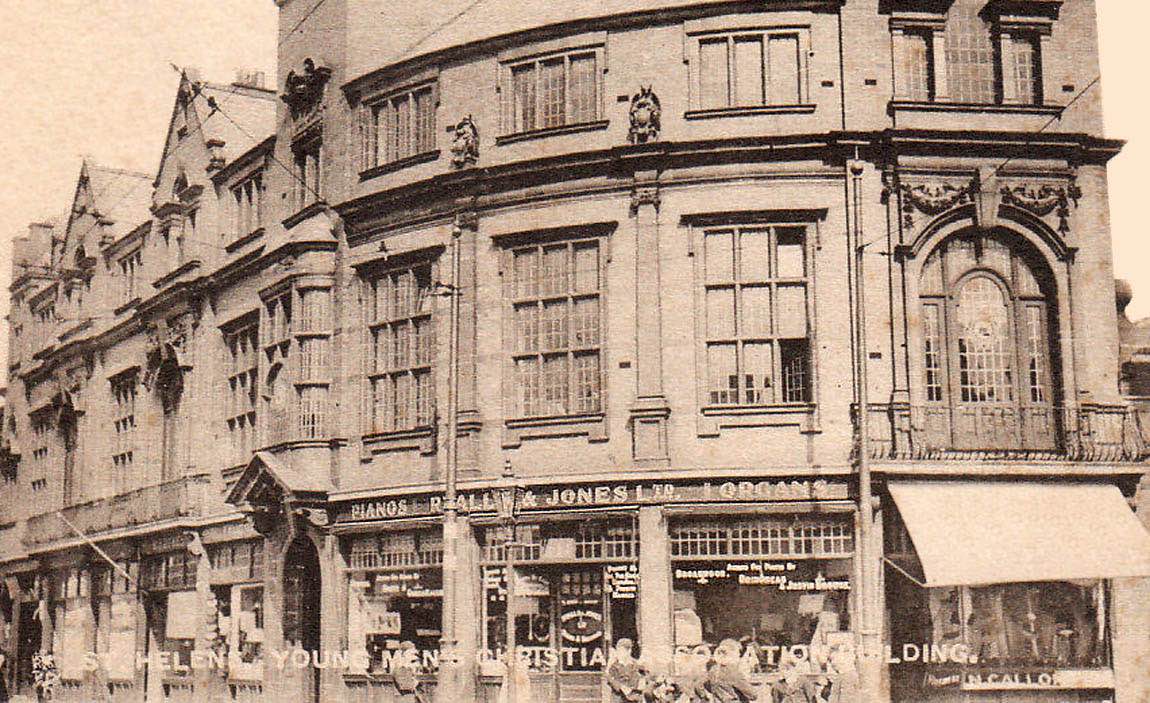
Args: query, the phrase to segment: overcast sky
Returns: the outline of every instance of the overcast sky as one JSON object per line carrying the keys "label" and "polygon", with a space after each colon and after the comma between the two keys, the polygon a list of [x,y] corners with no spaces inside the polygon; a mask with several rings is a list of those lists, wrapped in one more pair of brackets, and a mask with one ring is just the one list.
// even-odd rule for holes
{"label": "overcast sky", "polygon": [[[83,154],[103,164],[155,173],[178,78],[170,64],[198,67],[206,80],[233,81],[237,69],[263,70],[274,82],[276,7],[270,0],[0,0],[0,151],[5,163],[0,178],[0,287],[8,289],[10,238],[23,235],[28,223],[67,211]],[[1150,316],[1150,249],[1140,201],[1150,197],[1141,185],[1150,171],[1150,136],[1145,135],[1147,75],[1144,27],[1150,26],[1150,3],[1128,0],[1096,0],[1099,7],[1107,136],[1130,140],[1123,153],[1110,164],[1112,222],[1117,275],[1134,283],[1133,318]],[[6,354],[6,325],[0,325],[0,355]],[[7,312],[7,296],[0,294],[0,313]]]}

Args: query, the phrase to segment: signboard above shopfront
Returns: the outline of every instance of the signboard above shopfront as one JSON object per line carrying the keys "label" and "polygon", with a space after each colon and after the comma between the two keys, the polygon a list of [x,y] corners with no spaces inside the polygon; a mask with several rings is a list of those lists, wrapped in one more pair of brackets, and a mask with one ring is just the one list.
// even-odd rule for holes
{"label": "signboard above shopfront", "polygon": [[[550,485],[521,487],[518,503],[522,511],[596,507],[698,503],[743,503],[842,500],[850,498],[845,481],[809,480],[697,482],[691,483],[646,483],[640,482],[585,485]],[[388,498],[358,500],[337,504],[334,509],[334,522],[338,524],[441,515],[443,510],[443,496],[437,493]],[[459,508],[462,513],[496,513],[498,488],[475,491],[461,491],[459,497]]]}

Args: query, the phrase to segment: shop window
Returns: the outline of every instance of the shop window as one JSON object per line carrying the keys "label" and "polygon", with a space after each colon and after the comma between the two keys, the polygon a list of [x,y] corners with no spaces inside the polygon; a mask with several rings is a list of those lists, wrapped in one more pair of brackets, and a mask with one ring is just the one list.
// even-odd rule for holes
{"label": "shop window", "polygon": [[770,519],[735,521],[692,521],[671,526],[674,664],[680,677],[705,676],[708,663],[724,656],[737,658],[748,679],[779,701],[791,688],[820,697],[794,700],[835,700],[835,689],[842,684],[839,676],[855,666],[850,616],[853,533],[849,520]]}
{"label": "shop window", "polygon": [[705,325],[706,405],[716,406],[803,403],[811,400],[805,231],[804,227],[748,227],[709,229],[703,232],[704,263],[703,286]]}
{"label": "shop window", "polygon": [[119,568],[114,569],[109,565],[102,565],[92,569],[92,608],[95,619],[95,637],[94,650],[98,655],[105,674],[110,681],[132,681],[135,672],[136,638],[136,611],[137,599],[134,583],[123,574],[133,575],[134,567],[130,562],[117,562]]}
{"label": "shop window", "polygon": [[79,568],[54,574],[50,588],[50,613],[52,617],[53,635],[52,651],[56,654],[56,661],[61,679],[72,681],[80,680],[84,673],[83,666],[85,654],[91,649],[92,643],[88,641],[87,631],[94,619],[91,600],[89,575]]}
{"label": "shop window", "polygon": [[513,248],[509,293],[514,326],[514,346],[512,360],[516,391],[514,402],[519,417],[548,417],[598,413],[603,409],[602,372],[602,256],[599,240],[578,240]]}
{"label": "shop window", "polygon": [[1045,688],[1059,683],[1067,688],[1112,687],[1110,636],[1108,626],[1108,593],[1103,581],[1093,580],[1003,584],[979,587],[922,588],[897,574],[888,586],[888,603],[892,603],[892,637],[898,642],[927,642],[937,645],[935,658],[924,661],[906,660],[891,668],[892,689],[908,700],[922,695],[922,685],[936,687],[945,685],[974,690],[1009,675],[1016,688]]}
{"label": "shop window", "polygon": [[398,657],[410,656],[401,652],[401,645],[408,642],[415,646],[415,665],[422,674],[432,674],[438,669],[438,653],[442,622],[442,537],[435,531],[421,531],[357,537],[351,539],[347,545],[350,571],[348,633],[353,663],[357,657],[368,661],[368,674],[385,674],[390,672]]}
{"label": "shop window", "polygon": [[[531,687],[540,696],[556,684],[561,691],[588,685],[583,677],[603,673],[612,643],[624,637],[637,641],[638,548],[633,525],[600,522],[579,524],[561,523],[521,525],[514,534],[518,548],[512,551],[513,634],[518,659],[531,673]],[[507,553],[505,548],[510,533],[507,528],[490,528],[483,534],[484,639],[485,655],[497,659],[503,656],[507,646],[508,600]]]}
{"label": "shop window", "polygon": [[371,281],[372,302],[369,327],[372,363],[370,369],[372,419],[371,430],[376,433],[427,427],[434,423],[435,401],[433,369],[435,352],[433,320],[433,282],[432,265],[427,263],[387,272]]}
{"label": "shop window", "polygon": [[243,681],[257,681],[262,679],[264,654],[264,587],[257,584],[212,585],[212,592],[216,607],[215,638],[210,644],[212,650],[226,666],[229,679]]}

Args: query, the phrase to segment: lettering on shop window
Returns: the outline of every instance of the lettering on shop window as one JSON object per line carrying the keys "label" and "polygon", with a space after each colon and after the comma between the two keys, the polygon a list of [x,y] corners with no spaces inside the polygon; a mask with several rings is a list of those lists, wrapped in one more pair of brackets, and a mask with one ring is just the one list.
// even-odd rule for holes
{"label": "lettering on shop window", "polygon": [[[846,484],[820,480],[769,481],[732,481],[720,483],[675,484],[667,483],[641,484],[606,484],[587,486],[554,486],[520,490],[520,507],[526,510],[573,507],[645,504],[664,504],[717,501],[744,502],[841,499],[848,498]],[[444,500],[438,494],[395,499],[359,501],[337,508],[337,522],[350,522],[442,514]],[[462,492],[459,497],[459,510],[464,513],[496,512],[496,492],[490,491]]]}
{"label": "lettering on shop window", "polygon": [[812,578],[795,578],[798,565],[794,562],[777,563],[771,562],[730,562],[724,565],[674,568],[674,580],[693,581],[700,585],[705,585],[714,581],[733,581],[740,585],[775,586],[782,591],[850,591],[850,580],[826,578],[820,571]]}

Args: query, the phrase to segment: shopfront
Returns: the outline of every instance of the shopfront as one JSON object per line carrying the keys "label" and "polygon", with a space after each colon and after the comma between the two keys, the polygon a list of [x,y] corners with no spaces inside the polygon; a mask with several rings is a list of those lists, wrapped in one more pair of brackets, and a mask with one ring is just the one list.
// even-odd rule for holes
{"label": "shopfront", "polygon": [[851,516],[751,515],[722,518],[683,517],[670,523],[675,674],[681,688],[693,688],[706,677],[707,663],[726,657],[736,660],[739,671],[760,691],[759,700],[818,701],[840,700],[844,689],[853,689],[854,637],[851,627],[854,528]]}
{"label": "shopfront", "polygon": [[348,616],[349,670],[376,680],[390,677],[400,664],[414,667],[425,685],[432,684],[437,673],[442,624],[442,572],[443,546],[440,528],[429,527],[410,531],[351,536],[345,539],[348,567]]}
{"label": "shopfront", "polygon": [[[147,699],[176,703],[191,703],[196,699],[192,656],[204,619],[200,597],[196,590],[198,558],[191,554],[186,545],[174,550],[142,556],[139,570],[146,622],[145,663],[145,688]],[[156,541],[153,548],[186,541],[180,537]]]}
{"label": "shopfront", "polygon": [[[462,533],[457,562],[456,638],[477,701],[507,700],[546,703],[600,703],[608,695],[606,677],[618,641],[628,639],[645,667],[645,681],[685,691],[736,647],[736,664],[762,701],[785,695],[790,703],[848,701],[854,690],[855,529],[853,506],[845,482],[788,480],[580,485],[517,485],[517,508],[510,517],[499,510],[498,488],[461,492]],[[414,667],[428,700],[440,673],[443,608],[441,497],[432,494],[337,502],[330,511],[345,563],[349,668],[342,678],[350,700],[385,701],[397,699],[396,666]],[[508,675],[508,652],[513,646],[518,667]]]}
{"label": "shopfront", "polygon": [[257,701],[262,695],[266,659],[265,628],[265,567],[264,544],[262,539],[224,542],[207,546],[211,596],[208,600],[208,636],[205,643],[212,656],[209,662],[201,655],[199,665],[209,664],[211,675],[222,678],[226,683],[229,699],[237,701]]}
{"label": "shopfront", "polygon": [[1150,574],[1150,540],[1116,487],[1102,485],[1002,483],[892,483],[889,488],[895,513],[888,522],[887,591],[891,641],[889,660],[893,701],[1045,701],[1094,703],[1114,700],[1115,682],[1112,606],[1112,579]]}
{"label": "shopfront", "polygon": [[[507,633],[509,623],[513,629],[513,642],[520,669],[518,682],[527,687],[531,701],[591,702],[601,700],[602,682],[612,643],[623,637],[639,642],[637,618],[639,542],[634,517],[564,519],[516,525],[513,540],[511,526],[479,527],[479,538],[482,549],[483,607],[483,654],[488,662],[502,662],[512,640]],[[508,567],[513,581],[508,588]]]}

